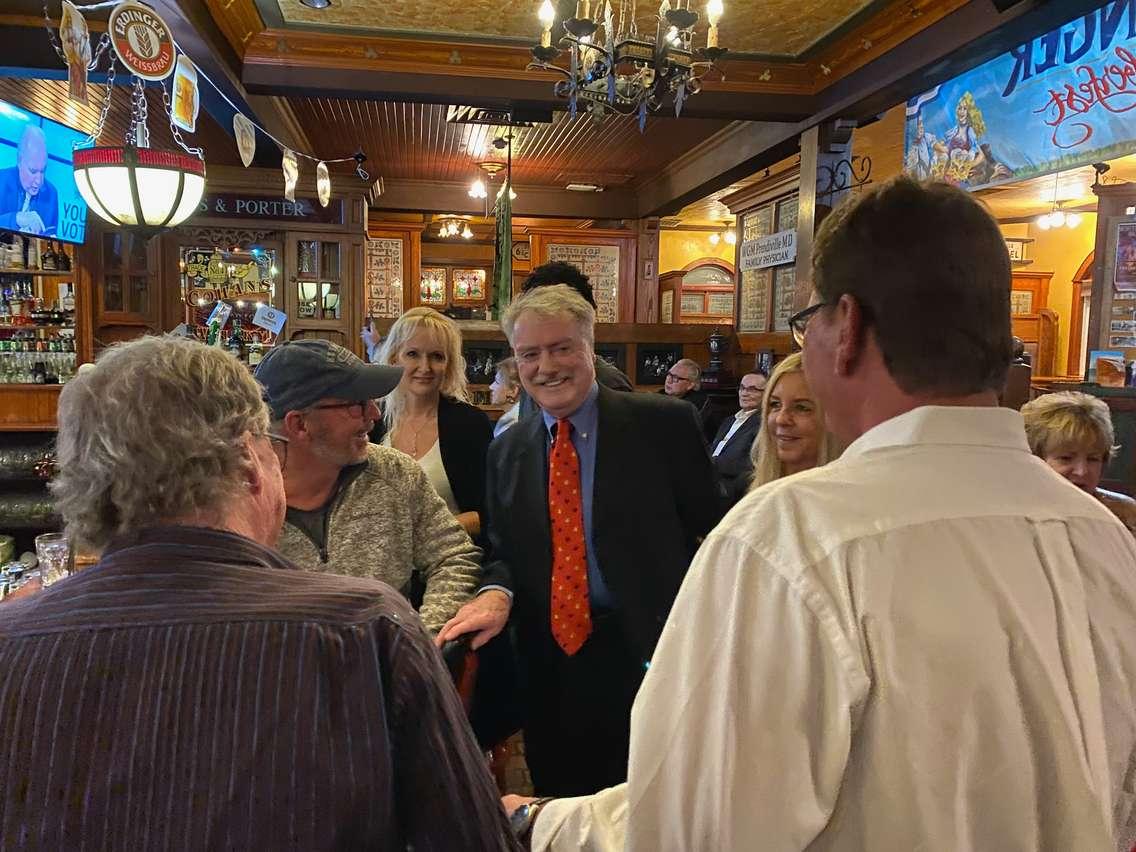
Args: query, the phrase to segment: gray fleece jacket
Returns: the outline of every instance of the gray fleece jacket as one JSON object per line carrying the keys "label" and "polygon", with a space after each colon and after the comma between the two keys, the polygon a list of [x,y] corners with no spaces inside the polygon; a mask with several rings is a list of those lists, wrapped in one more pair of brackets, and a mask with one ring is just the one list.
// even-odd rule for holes
{"label": "gray fleece jacket", "polygon": [[346,481],[332,501],[325,524],[326,549],[322,551],[303,529],[285,521],[277,549],[301,567],[338,574],[378,579],[403,592],[415,571],[426,584],[420,612],[423,623],[432,632],[437,632],[471,596],[480,583],[482,552],[470,539],[433,488],[418,463],[400,451],[371,444],[365,468]]}

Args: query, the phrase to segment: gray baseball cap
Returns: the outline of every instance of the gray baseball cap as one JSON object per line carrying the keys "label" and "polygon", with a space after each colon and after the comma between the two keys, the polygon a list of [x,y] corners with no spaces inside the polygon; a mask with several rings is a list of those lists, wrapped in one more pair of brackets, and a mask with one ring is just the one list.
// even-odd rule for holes
{"label": "gray baseball cap", "polygon": [[256,369],[255,376],[264,388],[266,400],[275,419],[283,418],[287,412],[308,407],[320,399],[330,397],[351,400],[376,399],[387,395],[399,384],[403,371],[401,367],[367,364],[347,349],[323,339],[306,339],[288,342],[272,347]]}

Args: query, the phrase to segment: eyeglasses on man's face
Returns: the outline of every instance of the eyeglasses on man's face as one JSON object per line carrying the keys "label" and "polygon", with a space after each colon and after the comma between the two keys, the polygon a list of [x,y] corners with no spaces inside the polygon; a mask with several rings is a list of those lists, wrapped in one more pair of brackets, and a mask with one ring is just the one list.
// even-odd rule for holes
{"label": "eyeglasses on man's face", "polygon": [[829,304],[826,302],[818,302],[793,315],[788,322],[795,341],[798,346],[803,348],[808,325],[811,317]]}
{"label": "eyeglasses on man's face", "polygon": [[331,410],[342,410],[346,412],[349,418],[355,419],[359,419],[363,417],[365,411],[370,404],[370,400],[357,401],[338,403],[331,403],[320,405],[314,405],[309,407],[308,411]]}
{"label": "eyeglasses on man's face", "polygon": [[683,375],[672,372],[667,372],[667,379],[675,381],[679,381],[691,383],[693,382],[693,379]]}
{"label": "eyeglasses on man's face", "polygon": [[763,386],[756,384],[747,384],[743,383],[739,385],[739,393],[748,393],[759,394],[763,392],[764,388]]}

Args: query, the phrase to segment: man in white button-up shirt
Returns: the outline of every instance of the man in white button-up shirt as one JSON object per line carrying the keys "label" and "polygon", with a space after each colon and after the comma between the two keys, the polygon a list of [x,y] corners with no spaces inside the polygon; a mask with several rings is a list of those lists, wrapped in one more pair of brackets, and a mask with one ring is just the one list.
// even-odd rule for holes
{"label": "man in white button-up shirt", "polygon": [[825,407],[831,429],[850,445],[838,461],[770,484],[745,498],[707,539],[687,575],[634,705],[628,782],[590,797],[550,801],[535,809],[533,849],[731,852],[735,850],[951,850],[1130,850],[1136,749],[1136,546],[1113,515],[1030,455],[1018,413],[995,406],[1010,354],[1009,263],[997,226],[972,198],[945,185],[924,187],[902,178],[831,214],[818,235],[813,262],[816,306],[795,319],[810,386]]}

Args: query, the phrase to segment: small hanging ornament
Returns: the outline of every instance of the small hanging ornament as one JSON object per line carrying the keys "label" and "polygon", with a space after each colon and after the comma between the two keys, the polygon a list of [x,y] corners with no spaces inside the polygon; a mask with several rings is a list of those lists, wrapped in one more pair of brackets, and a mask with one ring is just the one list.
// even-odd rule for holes
{"label": "small hanging ornament", "polygon": [[331,193],[331,188],[329,172],[325,163],[321,161],[317,164],[316,171],[317,195],[321,206],[326,208],[329,204]]}
{"label": "small hanging ornament", "polygon": [[250,166],[254,158],[256,147],[255,125],[238,111],[233,118],[233,127],[234,135],[242,163],[246,168]]}
{"label": "small hanging ornament", "polygon": [[64,55],[68,68],[68,94],[69,98],[83,104],[88,104],[87,86],[88,68],[91,58],[91,48],[87,23],[79,9],[67,0],[63,0],[60,27],[60,38]]}
{"label": "small hanging ornament", "polygon": [[292,150],[285,148],[283,152],[282,167],[285,188],[284,197],[290,202],[295,202],[295,189],[298,178],[298,165],[296,155]]}
{"label": "small hanging ornament", "polygon": [[191,133],[195,131],[196,120],[199,112],[199,99],[198,76],[194,64],[183,54],[178,57],[174,79],[174,88],[171,120],[179,127]]}

